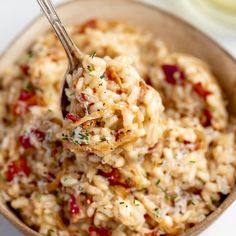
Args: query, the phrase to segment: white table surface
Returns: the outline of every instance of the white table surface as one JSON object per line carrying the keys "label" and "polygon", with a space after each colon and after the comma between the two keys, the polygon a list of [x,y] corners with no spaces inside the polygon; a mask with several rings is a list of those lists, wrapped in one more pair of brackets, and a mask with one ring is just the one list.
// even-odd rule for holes
{"label": "white table surface", "polygon": [[[190,2],[198,0],[146,0],[146,1],[157,5],[168,11],[172,12],[187,20],[205,32],[217,41],[233,55],[236,57],[236,31],[229,27],[219,22],[215,22],[202,13],[197,10],[196,7],[192,7]],[[28,0],[18,1],[20,0],[9,0],[5,1],[1,0],[0,5],[0,54],[7,46],[28,23],[39,13],[39,9],[37,5],[36,1]],[[236,203],[233,203],[217,221],[201,234],[201,236],[236,236]],[[23,236],[19,231],[12,226],[0,215],[0,236]],[[55,3],[59,3],[64,0],[54,0]]]}

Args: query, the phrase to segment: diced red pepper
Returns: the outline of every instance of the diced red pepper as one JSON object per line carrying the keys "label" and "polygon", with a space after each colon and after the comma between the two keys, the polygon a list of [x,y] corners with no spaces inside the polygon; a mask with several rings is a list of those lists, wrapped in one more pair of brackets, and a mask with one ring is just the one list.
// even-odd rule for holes
{"label": "diced red pepper", "polygon": [[73,113],[69,113],[66,115],[66,119],[68,119],[72,121],[72,122],[76,122],[80,121],[80,117],[77,115],[71,114]]}
{"label": "diced red pepper", "polygon": [[30,135],[32,135],[32,134],[36,136],[36,137],[39,142],[43,142],[45,138],[45,133],[41,131],[38,129],[32,129],[30,133],[31,134],[25,134],[20,136],[19,138],[19,142],[21,146],[25,149],[29,149],[34,147],[33,146],[30,141]]}
{"label": "diced red pepper", "polygon": [[16,102],[13,106],[13,114],[16,115],[22,115],[26,114],[29,110],[30,105],[31,106],[38,105],[38,99],[36,95],[32,92],[29,92],[25,90],[22,90],[17,101]]}
{"label": "diced red pepper", "polygon": [[89,232],[92,233],[94,232],[95,233],[99,236],[112,236],[112,233],[106,229],[102,227],[100,227],[90,226],[89,228]]}
{"label": "diced red pepper", "polygon": [[28,135],[21,135],[19,138],[19,142],[21,146],[25,149],[29,149],[33,147],[31,144],[30,139]]}
{"label": "diced red pepper", "polygon": [[184,139],[184,143],[185,145],[192,144],[192,142],[185,140]]}
{"label": "diced red pepper", "polygon": [[20,158],[18,163],[19,171],[20,173],[21,171],[27,176],[29,176],[31,172],[31,171],[30,167],[29,167],[26,159],[22,157],[23,158]]}
{"label": "diced red pepper", "polygon": [[97,28],[97,20],[96,19],[92,19],[86,22],[81,26],[79,34],[80,33],[85,33],[86,29],[90,28],[95,29]]}
{"label": "diced red pepper", "polygon": [[22,90],[21,92],[18,100],[23,101],[27,101],[34,96],[34,93],[28,91]]}
{"label": "diced red pepper", "polygon": [[203,84],[199,82],[199,83],[194,84],[193,87],[194,91],[199,95],[205,98],[213,93],[211,93],[211,92],[205,89],[202,85]]}
{"label": "diced red pepper", "polygon": [[25,65],[20,65],[20,69],[23,74],[27,76],[29,75],[29,68],[30,70],[29,66]]}
{"label": "diced red pepper", "polygon": [[206,127],[211,126],[213,117],[211,112],[207,109],[204,109],[203,114],[202,120],[201,121],[202,125]]}
{"label": "diced red pepper", "polygon": [[163,66],[162,64],[162,69],[165,75],[165,78],[167,82],[173,85],[184,85],[186,77],[185,76],[184,72],[179,68],[175,65],[169,64],[164,64]]}
{"label": "diced red pepper", "polygon": [[121,89],[118,89],[117,92],[117,94],[121,95],[123,92]]}
{"label": "diced red pepper", "polygon": [[76,215],[80,213],[80,209],[77,203],[76,198],[74,195],[71,195],[71,197],[69,201],[69,208],[70,212],[72,215]]}
{"label": "diced red pepper", "polygon": [[45,133],[41,131],[38,129],[34,129],[30,131],[32,132],[30,133],[33,133],[36,137],[38,141],[43,142],[45,138]]}
{"label": "diced red pepper", "polygon": [[11,162],[8,166],[8,168],[6,172],[5,173],[5,177],[7,181],[12,181],[14,177],[18,172],[18,170],[16,165],[16,161]]}
{"label": "diced red pepper", "polygon": [[82,102],[86,102],[88,99],[86,94],[82,92],[83,93],[80,93],[79,97],[79,101]]}
{"label": "diced red pepper", "polygon": [[120,174],[118,170],[119,169],[113,168],[112,167],[112,171],[107,173],[101,170],[98,170],[98,175],[100,175],[108,179],[110,185],[119,185],[125,188],[129,188],[131,187],[129,183],[122,179]]}
{"label": "diced red pepper", "polygon": [[16,175],[20,173],[24,173],[27,176],[29,176],[31,172],[31,170],[27,163],[27,160],[23,157],[22,156],[19,160],[13,161],[8,165],[8,168],[6,172],[5,171],[5,176],[7,181],[12,181]]}

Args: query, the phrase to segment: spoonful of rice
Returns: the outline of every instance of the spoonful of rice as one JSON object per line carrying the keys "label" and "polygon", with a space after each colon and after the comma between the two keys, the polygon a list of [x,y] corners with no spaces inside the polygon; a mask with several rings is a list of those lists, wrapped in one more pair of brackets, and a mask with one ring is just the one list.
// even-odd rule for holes
{"label": "spoonful of rice", "polygon": [[161,99],[158,92],[144,82],[132,65],[131,59],[124,57],[119,57],[112,59],[108,57],[102,58],[97,57],[95,52],[90,55],[83,54],[75,45],[67,33],[60,20],[50,0],[37,0],[55,31],[64,48],[69,60],[68,69],[63,82],[63,86],[61,94],[61,107],[64,120],[64,124],[62,136],[65,146],[75,153],[83,150],[94,153],[100,156],[113,152],[115,149],[125,147],[130,143],[136,142],[140,144],[146,151],[156,145],[160,136],[162,128],[161,117],[163,110]]}

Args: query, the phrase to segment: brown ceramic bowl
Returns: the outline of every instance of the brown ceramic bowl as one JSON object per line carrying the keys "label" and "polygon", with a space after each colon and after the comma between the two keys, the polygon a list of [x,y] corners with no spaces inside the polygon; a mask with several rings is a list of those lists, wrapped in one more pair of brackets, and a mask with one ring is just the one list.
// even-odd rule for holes
{"label": "brown ceramic bowl", "polygon": [[[74,0],[58,6],[58,13],[66,24],[75,24],[93,18],[110,19],[124,21],[144,29],[153,33],[166,42],[169,47],[172,51],[187,53],[200,58],[211,66],[212,71],[216,76],[224,92],[225,97],[228,101],[230,114],[236,113],[236,94],[234,90],[236,86],[236,61],[227,52],[197,29],[177,18],[152,6],[147,5],[136,1],[128,0]],[[46,33],[50,27],[44,17],[40,17],[33,22],[12,44],[0,58],[0,74],[7,67],[16,61],[20,56],[33,42],[37,37]],[[190,236],[196,235],[202,231],[212,223],[236,198],[236,190],[234,190],[214,212],[208,216],[205,220],[194,227],[183,235]],[[0,213],[5,216],[8,220],[28,236],[40,236],[35,232],[28,227],[13,214],[4,204],[0,202]]]}

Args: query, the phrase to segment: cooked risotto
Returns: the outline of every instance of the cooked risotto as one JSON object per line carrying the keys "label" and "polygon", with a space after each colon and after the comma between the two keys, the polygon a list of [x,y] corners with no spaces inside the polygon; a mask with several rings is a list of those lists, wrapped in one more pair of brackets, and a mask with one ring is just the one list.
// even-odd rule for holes
{"label": "cooked risotto", "polygon": [[[4,72],[0,78],[0,147],[1,199],[28,225],[43,235],[52,236],[96,235],[101,236],[145,236],[178,235],[205,219],[224,199],[232,190],[235,184],[236,155],[235,150],[235,136],[225,107],[220,88],[209,68],[205,63],[189,55],[170,53],[164,43],[154,36],[120,23],[97,20],[90,20],[82,25],[70,27],[70,32],[78,47],[90,56],[84,56],[82,67],[66,78],[69,86],[66,92],[70,102],[66,119],[62,120],[60,108],[60,88],[67,66],[66,55],[54,34],[50,33],[36,40],[35,42],[16,64]],[[142,78],[157,91],[146,85]]]}
{"label": "cooked risotto", "polygon": [[67,76],[67,83],[69,88],[65,91],[70,104],[67,110],[66,121],[64,126],[62,135],[68,149],[75,153],[80,150],[89,151],[101,157],[113,156],[123,151],[130,157],[127,145],[132,143],[132,149],[139,149],[136,156],[131,157],[135,159],[146,154],[149,148],[153,147],[158,141],[162,129],[161,118],[163,108],[159,94],[155,89],[149,86],[141,79],[136,71],[131,65],[131,61],[125,57],[118,57],[114,59],[107,58],[103,59],[93,56],[84,56],[82,60],[81,65],[73,74]]}

